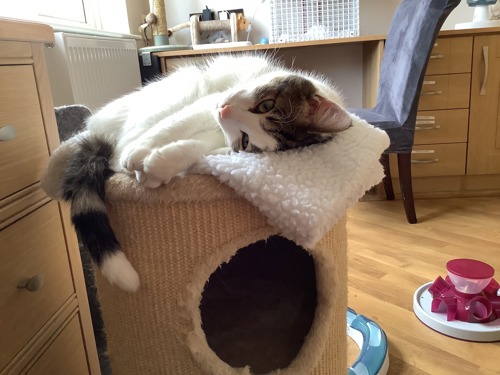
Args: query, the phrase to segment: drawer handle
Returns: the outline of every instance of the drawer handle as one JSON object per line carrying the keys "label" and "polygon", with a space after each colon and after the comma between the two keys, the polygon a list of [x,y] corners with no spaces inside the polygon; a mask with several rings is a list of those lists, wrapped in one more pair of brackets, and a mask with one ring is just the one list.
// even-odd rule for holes
{"label": "drawer handle", "polygon": [[439,158],[434,158],[436,159],[412,159],[411,162],[413,164],[428,164],[435,163],[439,162]]}
{"label": "drawer handle", "polygon": [[436,83],[436,81],[432,80],[424,80],[423,83],[423,85],[435,85]]}
{"label": "drawer handle", "polygon": [[442,93],[441,89],[436,91],[432,91],[424,92],[420,95],[429,95],[427,96],[436,95],[441,95]]}
{"label": "drawer handle", "polygon": [[489,47],[487,46],[483,46],[482,50],[483,54],[484,64],[484,75],[482,84],[480,90],[480,95],[482,96],[486,95],[486,85],[488,77],[489,59],[488,54],[489,56]]}
{"label": "drawer handle", "polygon": [[433,116],[417,116],[416,119],[416,125],[433,124],[435,124],[435,117]]}
{"label": "drawer handle", "polygon": [[16,136],[16,132],[14,127],[9,125],[0,128],[0,141],[9,141],[15,138]]}
{"label": "drawer handle", "polygon": [[428,58],[433,59],[443,59],[444,57],[444,55],[440,54],[436,54],[438,55],[432,55]]}
{"label": "drawer handle", "polygon": [[[437,130],[441,128],[441,126],[436,124],[429,126],[415,126],[415,130],[417,131],[426,130]],[[419,123],[418,121],[417,124]]]}
{"label": "drawer handle", "polygon": [[37,274],[37,275],[31,278],[22,280],[18,285],[17,288],[22,289],[26,289],[31,292],[35,292],[39,290],[43,287],[44,282],[44,278],[42,274]]}

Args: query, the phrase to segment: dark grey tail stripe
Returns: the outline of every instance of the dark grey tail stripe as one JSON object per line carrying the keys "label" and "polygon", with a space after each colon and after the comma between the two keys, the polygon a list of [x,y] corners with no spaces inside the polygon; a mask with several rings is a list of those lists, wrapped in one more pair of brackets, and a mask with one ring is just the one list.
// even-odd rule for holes
{"label": "dark grey tail stripe", "polygon": [[71,218],[78,236],[84,247],[89,251],[92,258],[98,265],[101,265],[104,255],[110,255],[120,249],[120,246],[111,227],[107,214],[100,212],[93,212],[80,215],[76,215]]}
{"label": "dark grey tail stripe", "polygon": [[63,195],[65,200],[71,202],[71,218],[79,239],[82,244],[89,252],[92,258],[99,266],[102,262],[105,255],[110,255],[119,250],[120,246],[111,227],[104,203],[105,195],[105,182],[114,173],[109,167],[109,160],[112,156],[113,146],[109,143],[96,137],[81,139],[78,150],[69,160],[65,171],[63,183]]}

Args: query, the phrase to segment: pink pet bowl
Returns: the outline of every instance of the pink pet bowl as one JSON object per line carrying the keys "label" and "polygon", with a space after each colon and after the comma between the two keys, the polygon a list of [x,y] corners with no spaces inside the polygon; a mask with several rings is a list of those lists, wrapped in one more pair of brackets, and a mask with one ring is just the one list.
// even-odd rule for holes
{"label": "pink pet bowl", "polygon": [[445,264],[448,274],[444,280],[440,275],[434,282],[423,285],[417,290],[414,297],[414,310],[418,318],[424,323],[437,331],[453,337],[474,341],[500,341],[500,288],[498,282],[493,279],[494,269],[489,265],[481,261],[470,259],[454,259]]}

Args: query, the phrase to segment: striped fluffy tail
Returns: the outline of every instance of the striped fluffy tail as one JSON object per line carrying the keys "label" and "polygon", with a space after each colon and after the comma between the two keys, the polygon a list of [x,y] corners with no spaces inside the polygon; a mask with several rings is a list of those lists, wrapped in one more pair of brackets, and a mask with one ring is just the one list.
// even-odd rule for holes
{"label": "striped fluffy tail", "polygon": [[89,251],[92,258],[99,267],[103,275],[112,283],[127,291],[136,291],[139,286],[139,278],[137,273],[121,250],[120,245],[111,227],[104,202],[105,194],[105,181],[114,173],[108,165],[113,152],[113,146],[104,140],[91,136],[81,138],[77,150],[70,158],[67,163],[64,175],[62,187],[64,200],[71,203],[71,218],[79,239],[85,248]]}

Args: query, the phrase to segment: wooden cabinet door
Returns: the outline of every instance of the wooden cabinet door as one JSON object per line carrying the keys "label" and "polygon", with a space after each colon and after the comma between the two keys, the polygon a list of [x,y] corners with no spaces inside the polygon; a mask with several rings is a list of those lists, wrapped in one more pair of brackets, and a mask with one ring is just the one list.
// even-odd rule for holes
{"label": "wooden cabinet door", "polygon": [[500,35],[475,37],[474,43],[470,114],[467,168],[467,175],[500,174],[500,53]]}

